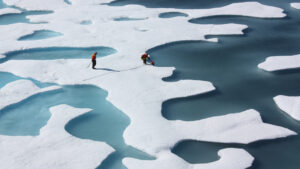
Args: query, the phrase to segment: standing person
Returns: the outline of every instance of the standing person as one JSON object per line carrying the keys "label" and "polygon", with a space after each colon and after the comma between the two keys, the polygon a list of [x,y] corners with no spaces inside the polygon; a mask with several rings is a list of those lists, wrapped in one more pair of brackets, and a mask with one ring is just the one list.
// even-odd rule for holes
{"label": "standing person", "polygon": [[92,69],[95,69],[96,63],[96,58],[97,52],[94,52],[91,57],[92,63]]}

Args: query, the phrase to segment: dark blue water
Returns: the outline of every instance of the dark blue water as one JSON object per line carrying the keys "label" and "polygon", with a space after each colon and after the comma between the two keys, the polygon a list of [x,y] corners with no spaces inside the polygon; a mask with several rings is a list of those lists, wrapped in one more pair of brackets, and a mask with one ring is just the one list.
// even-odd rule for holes
{"label": "dark blue water", "polygon": [[56,32],[49,30],[40,30],[38,31],[34,31],[34,33],[20,37],[18,40],[20,41],[33,40],[38,40],[52,38],[64,35],[58,32]]}
{"label": "dark blue water", "polygon": [[109,47],[89,47],[85,48],[65,47],[51,47],[49,48],[39,48],[23,50],[10,52],[6,54],[6,58],[2,59],[0,59],[0,63],[2,63],[8,60],[45,60],[64,59],[89,59],[92,53],[97,51],[98,53],[97,57],[102,57],[118,52],[114,49]]}
{"label": "dark blue water", "polygon": [[159,17],[162,18],[166,18],[181,17],[187,17],[188,15],[184,13],[178,12],[167,12],[159,14]]}
{"label": "dark blue water", "polygon": [[[265,60],[266,57],[276,55],[291,55],[300,53],[300,10],[286,8],[287,17],[283,19],[257,19],[248,17],[228,16],[209,17],[190,20],[191,23],[198,24],[210,24],[239,23],[248,25],[250,28],[245,31],[246,35],[242,36],[209,36],[221,38],[219,43],[201,42],[183,42],[173,43],[155,48],[149,51],[157,66],[173,66],[177,68],[174,75],[163,80],[168,81],[176,81],[182,79],[195,79],[211,81],[216,86],[217,90],[206,94],[185,98],[169,100],[163,103],[162,115],[169,120],[197,120],[236,112],[240,112],[250,108],[254,108],[260,112],[262,117],[265,122],[285,127],[300,133],[300,123],[296,121],[277,108],[272,98],[279,94],[295,96],[300,96],[300,69],[272,72],[268,72],[258,69],[257,65]],[[187,161],[194,163],[199,163],[210,162],[218,159],[217,155],[217,151],[223,148],[232,147],[244,148],[255,157],[254,165],[250,168],[257,169],[294,169],[299,168],[300,164],[299,158],[300,152],[300,136],[291,136],[293,137],[268,141],[261,141],[247,145],[220,144],[192,141],[184,141],[174,147],[173,152]]]}

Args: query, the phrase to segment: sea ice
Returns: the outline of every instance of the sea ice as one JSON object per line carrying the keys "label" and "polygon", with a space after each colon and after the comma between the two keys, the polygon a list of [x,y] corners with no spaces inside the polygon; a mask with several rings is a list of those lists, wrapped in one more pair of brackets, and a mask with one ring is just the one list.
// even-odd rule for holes
{"label": "sea ice", "polygon": [[[31,22],[43,22],[43,24],[34,24],[20,23],[0,26],[0,32],[5,32],[0,38],[1,43],[0,50],[2,55],[12,51],[36,48],[109,46],[115,48],[119,53],[98,59],[97,71],[87,67],[90,59],[27,60],[9,60],[0,64],[0,71],[10,72],[22,77],[30,77],[43,82],[52,82],[63,85],[70,84],[89,84],[98,86],[108,91],[108,100],[130,117],[131,123],[125,131],[124,136],[126,143],[153,155],[168,154],[157,159],[168,166],[172,163],[189,167],[183,160],[170,153],[169,149],[182,139],[190,139],[221,142],[249,143],[258,140],[284,137],[295,134],[293,131],[269,124],[263,123],[258,112],[251,110],[245,112],[195,121],[194,122],[172,121],[163,118],[161,114],[162,103],[166,100],[178,97],[185,97],[211,91],[216,88],[209,82],[197,80],[184,80],[173,82],[164,82],[162,78],[172,75],[174,68],[159,68],[141,64],[140,55],[153,47],[176,41],[191,40],[205,40],[205,35],[223,35],[242,34],[247,25],[234,24],[214,25],[200,25],[189,23],[190,18],[217,15],[239,15],[264,18],[281,18],[285,16],[282,9],[253,2],[237,3],[218,8],[193,10],[187,9],[175,10],[190,15],[186,17],[179,17],[164,19],[158,17],[160,13],[173,11],[176,9],[162,8],[151,9],[138,5],[132,5],[117,7],[99,5],[100,0],[69,0],[73,5],[68,5],[62,0],[50,0],[46,2],[38,0],[3,0],[9,5],[14,5],[29,10],[54,10],[52,14],[28,16]],[[63,105],[50,109],[53,114],[47,125],[41,129],[41,134],[36,137],[17,137],[1,136],[0,146],[2,151],[0,160],[2,168],[51,168],[94,168],[113,150],[104,143],[78,139],[66,133],[63,129],[67,121],[89,110],[86,109],[78,109]],[[240,168],[250,166],[253,159],[246,151],[237,149],[226,149],[220,151],[221,160],[216,162],[203,165],[191,165],[203,167],[225,166]],[[18,41],[19,38],[39,30],[49,30],[62,33],[63,36],[37,41]],[[126,22],[117,22],[112,19],[123,16],[130,18],[149,18],[146,20],[142,20]],[[79,24],[84,20],[92,21],[90,25]],[[129,159],[124,162],[135,167]],[[155,169],[158,162],[154,160]],[[75,115],[67,113],[75,111]],[[234,161],[241,161],[232,165]],[[107,68],[114,70],[108,72]],[[112,2],[110,0],[100,2]]]}
{"label": "sea ice", "polygon": [[288,69],[300,68],[300,53],[299,55],[287,56],[275,56],[269,57],[263,62],[258,65],[258,67],[267,71],[274,71]]}
{"label": "sea ice", "polygon": [[51,91],[60,89],[62,87],[56,86],[52,86],[44,88],[40,88],[35,85],[34,83],[29,80],[17,80],[6,85],[2,88],[0,90],[0,110],[9,105],[17,103],[31,96],[39,93]]}
{"label": "sea ice", "polygon": [[0,135],[0,150],[1,148],[0,160],[1,168],[12,169],[32,169],[36,168],[41,169],[48,169],[52,168],[59,169],[73,168],[86,169],[95,169],[110,153],[114,151],[111,147],[104,143],[85,139],[80,139],[73,136],[64,130],[66,123],[72,119],[91,110],[86,108],[84,109],[75,108],[67,105],[59,105],[50,108],[52,115],[47,124],[40,131],[40,135],[35,137],[29,136],[8,136]]}
{"label": "sea ice", "polygon": [[122,161],[128,168],[133,169],[141,169],[139,168],[148,169],[243,169],[247,168],[251,166],[254,159],[249,153],[242,149],[231,148],[227,148],[219,151],[218,154],[220,157],[220,159],[214,162],[202,164],[192,164],[188,163],[182,159],[167,150],[159,153],[156,160],[141,160],[130,158],[126,158]]}
{"label": "sea ice", "polygon": [[[190,17],[180,17],[164,19],[158,17],[160,13],[173,11],[176,9],[166,8],[160,8],[152,9],[137,5],[131,5],[118,7],[114,7],[103,5],[95,5],[100,1],[90,1],[86,2],[80,1],[72,1],[72,5],[67,5],[61,0],[51,0],[51,3],[42,3],[38,0],[24,0],[20,1],[12,0],[5,0],[8,4],[13,5],[27,9],[43,10],[44,9],[53,10],[54,13],[43,15],[35,15],[27,16],[31,22],[43,22],[48,24],[24,24],[4,25],[0,27],[0,32],[11,32],[0,39],[4,43],[0,47],[0,51],[4,54],[8,52],[22,49],[60,46],[77,47],[104,46],[112,46],[120,52],[119,57],[125,54],[129,57],[133,57],[153,47],[175,41],[190,40],[205,40],[204,36],[208,34],[216,35],[217,34],[243,34],[240,32],[248,26],[244,25],[233,24],[217,25],[197,25],[189,23],[188,20],[192,18],[216,15],[239,15],[264,18],[280,18],[285,16],[282,9],[276,7],[268,6],[255,2],[237,3],[231,4],[223,7],[210,9],[186,9],[176,10],[177,12],[187,13]],[[27,34],[44,29],[50,30],[64,34],[64,36],[58,37],[37,42],[19,42],[16,40]],[[133,21],[120,23],[113,20],[113,19],[121,16],[125,16],[129,18],[150,18],[146,20]],[[81,25],[81,20],[89,20],[94,24],[88,25]],[[150,31],[136,31],[139,27]]]}
{"label": "sea ice", "polygon": [[291,3],[291,7],[298,9],[300,9],[300,3]]}
{"label": "sea ice", "polygon": [[21,0],[23,1],[17,0],[4,0],[2,1],[8,5],[13,6],[17,6],[24,9],[31,10],[54,10],[59,8],[63,8],[68,5],[62,0],[47,0],[47,2],[36,0]]}
{"label": "sea ice", "polygon": [[295,119],[299,121],[300,121],[300,97],[294,96],[286,96],[280,95],[275,97],[274,96],[274,100],[278,107],[285,112]]}

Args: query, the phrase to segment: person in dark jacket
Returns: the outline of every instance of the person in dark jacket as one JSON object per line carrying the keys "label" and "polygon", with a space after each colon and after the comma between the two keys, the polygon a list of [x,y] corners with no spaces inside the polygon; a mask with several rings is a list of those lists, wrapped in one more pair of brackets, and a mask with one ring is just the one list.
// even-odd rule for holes
{"label": "person in dark jacket", "polygon": [[149,57],[150,56],[146,53],[145,53],[141,56],[141,60],[142,59],[144,64],[146,64],[147,60]]}
{"label": "person in dark jacket", "polygon": [[142,59],[144,64],[147,64],[147,60],[149,60],[153,66],[155,64],[154,61],[153,62],[150,58],[150,55],[146,53],[145,53],[141,56],[141,60]]}

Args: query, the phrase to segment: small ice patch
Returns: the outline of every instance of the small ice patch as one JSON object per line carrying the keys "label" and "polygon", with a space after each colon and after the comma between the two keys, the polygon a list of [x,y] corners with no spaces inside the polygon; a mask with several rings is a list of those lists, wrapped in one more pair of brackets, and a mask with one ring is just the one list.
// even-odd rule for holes
{"label": "small ice patch", "polygon": [[295,8],[296,9],[300,9],[300,3],[291,3],[291,5],[290,3],[291,7]]}
{"label": "small ice patch", "polygon": [[299,55],[287,56],[275,56],[269,57],[263,62],[258,65],[258,67],[267,71],[275,71],[287,69],[291,69],[300,68],[300,53]]}
{"label": "small ice patch", "polygon": [[274,96],[274,100],[278,107],[285,112],[295,119],[299,121],[300,121],[300,97],[290,96],[286,96],[280,95],[275,97]]}

